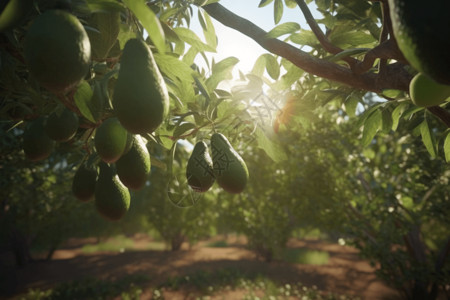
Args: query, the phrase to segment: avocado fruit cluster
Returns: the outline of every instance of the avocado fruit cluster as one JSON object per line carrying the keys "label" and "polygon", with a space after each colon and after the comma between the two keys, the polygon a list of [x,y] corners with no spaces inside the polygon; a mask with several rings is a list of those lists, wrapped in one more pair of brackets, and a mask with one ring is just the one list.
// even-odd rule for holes
{"label": "avocado fruit cluster", "polygon": [[226,137],[220,133],[214,133],[211,137],[210,143],[212,155],[212,159],[208,152],[207,146],[205,142],[201,141],[196,144],[188,161],[186,169],[186,177],[189,185],[195,192],[205,192],[209,190],[216,180],[221,188],[227,192],[235,194],[241,193],[244,190],[249,178],[249,173],[245,162],[232,146]]}

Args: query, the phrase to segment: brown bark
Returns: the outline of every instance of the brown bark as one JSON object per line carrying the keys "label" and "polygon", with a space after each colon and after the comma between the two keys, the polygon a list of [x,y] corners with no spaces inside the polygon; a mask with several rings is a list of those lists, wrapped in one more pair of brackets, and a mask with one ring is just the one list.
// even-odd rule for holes
{"label": "brown bark", "polygon": [[[355,66],[358,72],[355,72],[350,68],[325,60],[315,57],[285,42],[272,38],[267,38],[267,32],[246,19],[239,16],[230,11],[218,3],[213,3],[202,7],[209,15],[226,26],[234,29],[254,40],[265,49],[271,53],[278,55],[288,60],[298,67],[307,72],[314,75],[350,86],[354,88],[376,93],[380,93],[386,89],[394,89],[408,92],[409,88],[409,83],[413,77],[405,69],[403,64],[399,63],[390,64],[383,66],[383,72],[377,73],[373,73],[367,72],[367,66],[377,58],[387,59],[390,58],[404,61],[394,40],[384,43],[370,51],[368,57],[363,62],[353,59],[346,59],[350,66]],[[340,49],[331,44],[312,20],[308,9],[303,7],[302,12],[306,13],[306,17],[324,49],[335,55]],[[450,113],[446,110],[437,106],[428,108],[428,110],[437,117],[448,127],[450,127]],[[390,25],[389,19],[385,23]],[[303,1],[295,1],[298,3],[303,3]],[[382,1],[384,5],[386,1]]]}

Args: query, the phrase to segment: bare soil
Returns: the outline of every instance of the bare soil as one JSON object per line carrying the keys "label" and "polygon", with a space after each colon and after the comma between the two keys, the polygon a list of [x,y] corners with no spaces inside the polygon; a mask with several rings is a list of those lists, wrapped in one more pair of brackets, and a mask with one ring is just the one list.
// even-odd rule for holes
{"label": "bare soil", "polygon": [[[99,252],[87,254],[82,251],[82,246],[87,243],[96,243],[92,240],[71,240],[61,249],[56,251],[52,261],[32,263],[23,268],[9,267],[11,287],[15,289],[12,299],[31,288],[48,289],[59,283],[82,279],[87,277],[92,278],[115,280],[130,274],[144,274],[151,278],[149,289],[143,293],[142,299],[151,299],[151,288],[166,281],[169,276],[183,276],[200,270],[212,272],[225,268],[233,268],[246,272],[257,273],[279,283],[286,284],[294,284],[300,282],[306,286],[315,286],[320,290],[353,296],[358,296],[362,299],[400,299],[399,294],[376,278],[373,267],[366,261],[358,258],[358,251],[350,247],[330,243],[318,240],[291,240],[287,246],[294,248],[304,248],[329,252],[329,260],[327,264],[319,265],[297,264],[281,261],[265,262],[257,258],[255,254],[245,248],[246,240],[242,237],[231,236],[227,238],[227,247],[220,248],[214,247],[208,247],[208,244],[224,237],[201,242],[191,247],[185,244],[179,252],[147,250],[118,252]],[[229,290],[214,296],[209,299],[241,299],[245,291]],[[165,299],[189,299],[183,291],[165,291]],[[134,240],[136,249],[146,249],[146,245],[151,241],[146,236],[135,236]]]}

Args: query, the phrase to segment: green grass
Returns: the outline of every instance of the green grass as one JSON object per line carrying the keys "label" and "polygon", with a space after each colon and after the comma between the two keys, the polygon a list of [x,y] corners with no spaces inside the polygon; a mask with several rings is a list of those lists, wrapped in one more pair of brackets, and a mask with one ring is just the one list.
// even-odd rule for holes
{"label": "green grass", "polygon": [[120,299],[139,299],[143,291],[143,286],[151,280],[147,276],[141,275],[130,275],[115,281],[100,280],[93,278],[87,278],[60,284],[49,290],[32,289],[28,291],[29,292],[18,299],[22,300],[59,300],[82,299],[111,299],[120,296]]}
{"label": "green grass", "polygon": [[229,246],[227,242],[224,240],[218,240],[220,241],[211,242],[206,245],[207,247],[218,248],[222,248],[227,247]]}
{"label": "green grass", "polygon": [[306,264],[320,265],[327,264],[329,259],[329,253],[325,251],[312,250],[303,248],[287,248],[283,250],[281,255],[283,260],[291,263]]}
{"label": "green grass", "polygon": [[[243,290],[243,300],[275,300],[288,299],[291,297],[304,300],[338,300],[360,299],[343,295],[338,295],[328,292],[320,292],[316,286],[309,287],[299,283],[292,284],[275,282],[267,276],[256,273],[247,272],[234,268],[224,268],[210,272],[201,270],[184,276],[177,276],[169,278],[167,281],[153,290],[153,295],[160,295],[153,299],[165,299],[161,296],[164,290],[179,290],[183,291],[187,290],[191,291],[190,296],[196,296],[196,299],[208,299],[208,296],[215,295],[219,296],[224,292],[232,290]],[[193,290],[197,292],[192,293]]]}
{"label": "green grass", "polygon": [[119,252],[141,250],[153,250],[160,251],[165,250],[165,244],[162,242],[156,242],[152,241],[147,243],[144,248],[139,248],[139,249],[135,247],[135,242],[131,239],[121,235],[119,235],[106,241],[95,244],[90,244],[82,246],[82,252],[86,253],[105,252]]}
{"label": "green grass", "polygon": [[212,272],[200,270],[183,276],[177,276],[169,278],[162,284],[158,286],[149,286],[150,278],[144,275],[130,275],[114,281],[101,280],[90,278],[60,284],[49,290],[32,290],[18,299],[25,300],[96,299],[122,299],[126,300],[139,299],[144,290],[150,291],[153,299],[164,299],[164,291],[179,291],[183,294],[189,294],[189,299],[206,299],[212,295],[219,296],[225,292],[235,290],[242,290],[243,300],[283,300],[291,297],[304,300],[355,300],[359,298],[319,291],[316,286],[309,287],[299,283],[279,283],[264,275],[245,271],[234,268],[222,268]]}

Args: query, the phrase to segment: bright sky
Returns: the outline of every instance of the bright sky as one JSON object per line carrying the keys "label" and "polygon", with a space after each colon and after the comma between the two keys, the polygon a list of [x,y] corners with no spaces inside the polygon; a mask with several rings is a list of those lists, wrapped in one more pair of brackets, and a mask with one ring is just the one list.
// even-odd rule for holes
{"label": "bright sky", "polygon": [[[227,27],[212,18],[213,23],[218,37],[218,42],[217,53],[211,55],[218,61],[230,56],[237,57],[240,61],[236,67],[245,73],[251,70],[255,61],[259,56],[267,51],[251,39],[239,32],[233,29]],[[243,1],[235,0],[221,0],[220,4],[236,14],[249,20],[266,31],[269,31],[276,26],[274,22],[273,11],[273,2],[264,8],[257,8],[261,0],[247,0]],[[287,22],[298,22],[302,28],[310,29],[309,28],[299,8],[291,9],[285,6],[283,16],[279,24]],[[199,37],[203,38],[202,30],[197,18],[197,13],[195,10],[191,23],[191,29],[195,31]],[[316,17],[321,15],[315,12],[311,2],[310,7]]]}

